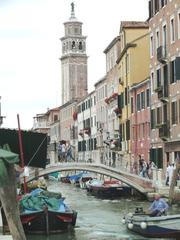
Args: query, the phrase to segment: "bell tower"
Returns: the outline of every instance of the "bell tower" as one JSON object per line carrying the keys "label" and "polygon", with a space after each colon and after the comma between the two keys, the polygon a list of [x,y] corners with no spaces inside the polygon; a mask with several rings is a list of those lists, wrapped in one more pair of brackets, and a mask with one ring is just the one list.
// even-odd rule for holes
{"label": "bell tower", "polygon": [[87,65],[86,44],[86,36],[82,36],[82,22],[78,21],[75,15],[75,7],[73,1],[71,4],[71,15],[68,21],[64,23],[65,35],[61,38],[62,46],[62,55],[60,59],[61,61],[61,69],[62,73],[61,80],[61,87],[62,105],[69,101],[75,99],[81,98],[85,96],[88,92],[87,75]]}

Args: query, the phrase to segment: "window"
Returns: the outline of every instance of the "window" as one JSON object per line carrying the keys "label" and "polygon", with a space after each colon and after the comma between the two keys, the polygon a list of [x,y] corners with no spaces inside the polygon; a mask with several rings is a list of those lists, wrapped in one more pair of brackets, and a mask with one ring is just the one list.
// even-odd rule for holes
{"label": "window", "polygon": [[146,92],[146,107],[150,107],[150,89],[147,89]]}
{"label": "window", "polygon": [[145,93],[143,92],[141,92],[141,109],[144,109],[145,107]]}
{"label": "window", "polygon": [[54,115],[54,121],[55,123],[58,119],[58,115]]}
{"label": "window", "polygon": [[137,101],[137,106],[136,107],[137,111],[140,111],[141,107],[140,106],[140,94],[137,94],[137,99],[136,103]]}
{"label": "window", "polygon": [[156,14],[159,10],[159,0],[156,0],[155,3],[155,12]]}
{"label": "window", "polygon": [[150,38],[150,56],[153,57],[154,53],[154,42],[153,35],[151,35]]}
{"label": "window", "polygon": [[162,32],[163,30],[162,35],[163,41],[163,45],[166,49],[167,41],[167,31],[166,24],[163,25],[163,28]]}
{"label": "window", "polygon": [[170,38],[172,44],[175,40],[175,36],[174,25],[174,18],[171,18],[170,21]]}
{"label": "window", "polygon": [[175,60],[174,60],[170,62],[170,83],[175,83],[176,81],[176,73],[175,64]]}
{"label": "window", "polygon": [[145,123],[142,123],[142,137],[144,140],[145,136]]}
{"label": "window", "polygon": [[130,140],[130,120],[127,120],[126,123],[126,140]]}
{"label": "window", "polygon": [[156,118],[154,117],[156,117],[155,113],[155,109],[152,109],[151,112],[151,129],[154,129],[155,127],[156,122]]}
{"label": "window", "polygon": [[157,110],[157,124],[161,124],[162,122],[162,107],[158,107]]}
{"label": "window", "polygon": [[[160,0],[161,8],[165,6],[167,4],[167,0]],[[156,1],[157,1],[158,0],[156,0]]]}
{"label": "window", "polygon": [[151,84],[152,94],[154,90],[155,89],[154,84],[154,72],[151,72]]}
{"label": "window", "polygon": [[131,113],[133,113],[133,97],[131,97]]}
{"label": "window", "polygon": [[130,70],[130,58],[128,53],[126,56],[126,60],[127,70],[128,73]]}
{"label": "window", "polygon": [[157,30],[156,33],[156,47],[157,49],[160,45],[160,41],[159,30]]}
{"label": "window", "polygon": [[157,88],[161,86],[161,69],[157,69]]}
{"label": "window", "polygon": [[177,19],[178,23],[178,39],[180,39],[180,10],[179,9],[178,14],[177,18],[179,19]]}
{"label": "window", "polygon": [[175,102],[172,102],[171,107],[171,112],[172,120],[172,124],[177,124],[177,117],[178,119],[177,110],[177,102],[173,101]]}
{"label": "window", "polygon": [[75,47],[75,41],[73,41],[72,44],[72,49],[76,48]]}
{"label": "window", "polygon": [[150,152],[150,159],[155,163],[158,168],[163,168],[163,149],[161,148],[152,149],[151,147]]}
{"label": "window", "polygon": [[82,42],[79,42],[79,50],[82,50]]}
{"label": "window", "polygon": [[129,104],[128,103],[128,95],[127,86],[125,89],[125,105]]}

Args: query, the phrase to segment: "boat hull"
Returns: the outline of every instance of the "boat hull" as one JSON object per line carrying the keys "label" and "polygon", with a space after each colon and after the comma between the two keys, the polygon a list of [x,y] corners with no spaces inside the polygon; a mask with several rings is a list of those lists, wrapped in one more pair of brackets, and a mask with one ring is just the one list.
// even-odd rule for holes
{"label": "boat hull", "polygon": [[131,194],[131,189],[128,187],[109,187],[93,186],[89,186],[89,188],[87,189],[91,194],[96,196],[99,197],[108,197],[112,198],[113,197],[130,196]]}
{"label": "boat hull", "polygon": [[45,212],[41,212],[29,214],[25,214],[21,215],[21,219],[23,226],[24,230],[26,233],[37,234],[46,234],[48,235],[52,233],[58,233],[68,229],[68,228],[73,227],[75,226],[76,222],[77,213],[74,211],[70,213],[61,213],[50,211],[43,211]]}
{"label": "boat hull", "polygon": [[169,238],[180,238],[180,216],[178,213],[177,215],[173,215],[156,217],[152,217],[145,215],[137,216],[139,215],[134,215],[126,218],[126,225],[128,229],[129,230],[137,233],[145,237],[158,238],[158,237]]}
{"label": "boat hull", "polygon": [[[20,215],[21,220],[25,233],[30,234],[44,234],[48,235],[50,234],[59,233],[68,229],[75,226],[76,223],[77,213],[76,211],[62,213],[54,211],[44,210],[45,211],[40,211],[28,213],[24,213]],[[3,228],[7,230],[5,231],[8,232],[8,225],[4,214],[1,215],[4,217],[3,222]]]}

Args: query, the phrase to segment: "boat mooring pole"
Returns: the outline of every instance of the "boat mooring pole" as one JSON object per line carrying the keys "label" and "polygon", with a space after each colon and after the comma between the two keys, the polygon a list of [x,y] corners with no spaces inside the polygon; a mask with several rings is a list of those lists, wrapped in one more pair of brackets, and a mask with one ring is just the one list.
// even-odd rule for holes
{"label": "boat mooring pole", "polygon": [[[24,170],[24,157],[22,143],[22,138],[20,125],[19,114],[17,114],[18,126],[18,132],[19,142],[20,150],[21,162],[21,166]],[[26,178],[26,176],[24,176],[24,193],[27,193]]]}

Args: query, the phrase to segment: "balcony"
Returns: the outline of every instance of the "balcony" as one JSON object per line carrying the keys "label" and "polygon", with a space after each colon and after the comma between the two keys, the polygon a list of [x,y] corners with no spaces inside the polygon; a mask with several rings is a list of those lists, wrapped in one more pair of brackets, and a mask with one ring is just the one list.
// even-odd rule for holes
{"label": "balcony", "polygon": [[167,61],[167,51],[166,46],[161,46],[157,48],[157,59],[160,63],[165,64]]}
{"label": "balcony", "polygon": [[89,127],[85,128],[84,129],[84,134],[90,135],[91,133],[91,128]]}
{"label": "balcony", "polygon": [[164,90],[163,86],[159,86],[156,90],[155,88],[155,92],[157,92],[158,99],[164,103],[168,102],[168,94],[165,94],[165,90]]}
{"label": "balcony", "polygon": [[118,107],[117,107],[112,111],[114,111],[117,117],[121,117],[122,115],[122,109]]}
{"label": "balcony", "polygon": [[118,97],[118,93],[113,92],[111,96],[110,97],[106,97],[105,100],[106,103],[109,104],[113,101],[117,99]]}
{"label": "balcony", "polygon": [[167,123],[163,123],[163,125],[162,123],[160,127],[159,125],[159,139],[160,137],[163,141],[167,141],[169,137],[169,132],[170,134],[169,130],[168,125]]}

